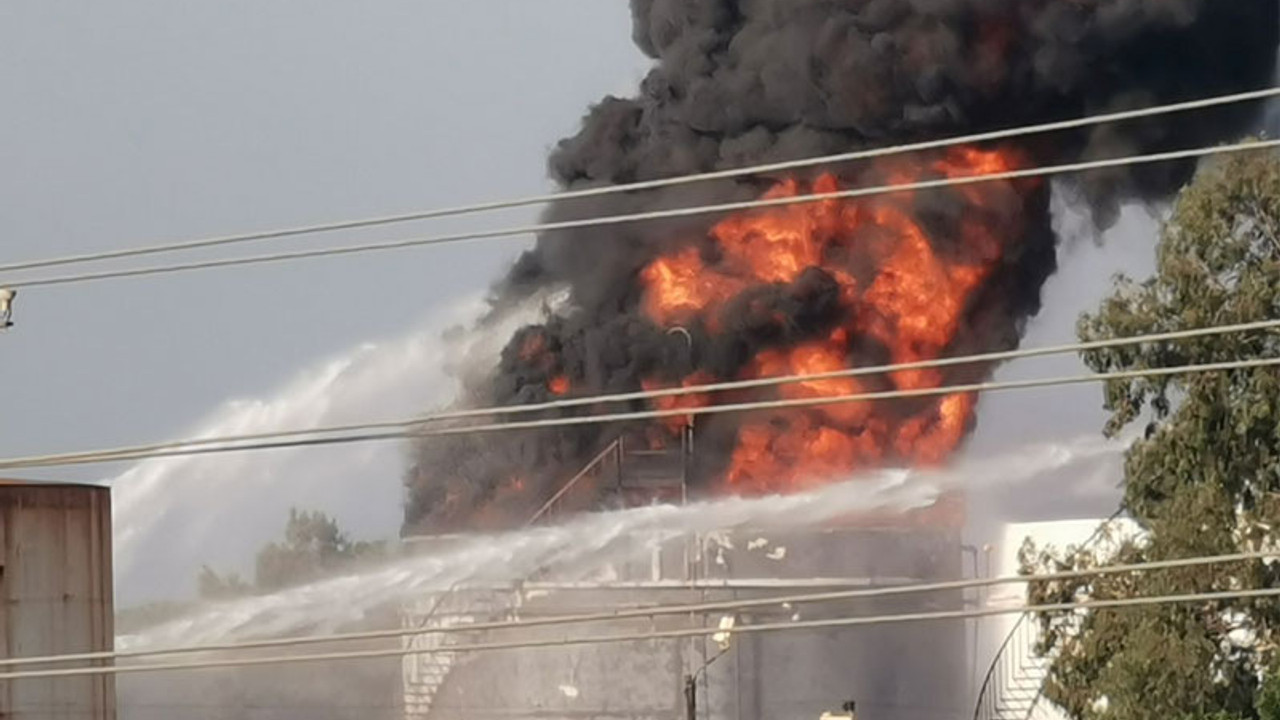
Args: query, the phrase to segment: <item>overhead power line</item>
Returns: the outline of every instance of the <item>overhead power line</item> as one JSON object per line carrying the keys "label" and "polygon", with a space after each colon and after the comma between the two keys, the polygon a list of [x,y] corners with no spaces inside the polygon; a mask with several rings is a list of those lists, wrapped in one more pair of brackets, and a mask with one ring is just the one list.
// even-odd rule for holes
{"label": "overhead power line", "polygon": [[[419,428],[237,444],[188,447],[142,452],[110,450],[0,460],[0,470],[82,464],[93,464],[131,460],[277,449],[298,448],[417,438],[574,426],[769,410],[815,407],[848,403],[1062,386],[1148,377],[1164,377],[1280,366],[1280,358],[1257,359],[1028,380],[976,383],[938,387],[712,405],[704,406],[565,417],[436,428]],[[419,425],[422,421],[414,420],[403,425]]]}
{"label": "overhead power line", "polygon": [[577,636],[551,639],[451,645],[433,649],[411,648],[321,653],[184,662],[99,666],[0,673],[0,681],[63,677],[114,675],[169,671],[396,658],[418,655],[449,654],[634,642],[648,642],[710,636],[718,634],[739,635],[935,621],[962,620],[1016,614],[1116,609],[1146,606],[1271,598],[1280,596],[1280,587],[1214,592],[1176,594],[1081,602],[1031,605],[1016,607],[844,617],[820,620],[765,623],[736,626],[730,630],[715,626],[702,626],[675,630],[591,636]]}
{"label": "overhead power line", "polygon": [[913,191],[965,186],[991,182],[1085,172],[1123,166],[1142,165],[1280,147],[1280,140],[1263,140],[1151,154],[1130,156],[932,180],[852,189],[832,192],[671,209],[520,226],[499,229],[375,242],[328,248],[286,252],[140,268],[46,277],[6,282],[6,287],[15,288],[63,285],[104,280],[150,276],[198,270],[265,264],[313,258],[341,256],[484,240],[592,227],[604,227],[656,220],[671,219],[844,199],[850,199]]}
{"label": "overhead power line", "polygon": [[613,185],[423,211],[235,234],[185,241],[45,259],[0,264],[1,273],[145,256],[216,247],[332,231],[390,225],[595,197],[755,175],[769,174],[820,165],[843,163],[942,148],[964,144],[975,144],[1144,118],[1272,98],[1280,95],[1280,87],[1265,89],[1126,111],[1098,114],[1080,118],[907,144],[703,173],[625,184]]}
{"label": "overhead power line", "polygon": [[[51,463],[63,464],[85,458],[97,459],[112,456],[134,457],[140,454],[224,444],[417,426],[432,423],[497,416],[505,416],[636,401],[705,394],[845,378],[890,374],[896,372],[1002,362],[1013,360],[1215,336],[1280,328],[1280,319],[1252,322],[1040,347],[847,369],[820,373],[801,374],[571,398],[531,404],[499,406],[425,414],[409,419],[235,435],[212,438],[200,438],[64,454],[37,456],[0,461],[0,469]],[[24,464],[8,466],[10,462]]]}
{"label": "overhead power line", "polygon": [[[370,631],[229,643],[28,657],[0,658],[0,667],[25,666],[203,653],[228,652],[346,642],[415,637],[427,635],[514,630],[550,626],[573,625],[676,615],[737,611],[758,608],[957,591],[976,588],[1036,582],[1054,582],[1102,576],[1263,560],[1280,556],[1280,551],[1233,554],[1095,567],[1078,570],[875,588],[775,596],[745,600],[676,604],[584,614],[562,615],[522,620],[463,624],[454,626]],[[686,587],[697,590],[716,588],[695,582]],[[446,590],[441,596],[450,594],[455,590]]]}

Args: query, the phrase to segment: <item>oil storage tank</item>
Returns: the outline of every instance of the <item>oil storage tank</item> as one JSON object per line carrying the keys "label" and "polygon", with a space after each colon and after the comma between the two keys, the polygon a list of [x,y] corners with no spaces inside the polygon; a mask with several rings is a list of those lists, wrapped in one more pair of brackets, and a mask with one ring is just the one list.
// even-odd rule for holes
{"label": "oil storage tank", "polygon": [[[545,720],[811,720],[854,700],[861,716],[914,720],[960,717],[969,707],[965,683],[966,637],[959,623],[900,623],[737,634],[724,646],[714,637],[645,640],[579,645],[571,641],[580,636],[635,636],[690,627],[715,627],[727,619],[724,611],[611,620],[585,627],[534,626],[517,633],[520,640],[544,643],[541,647],[475,653],[455,652],[452,647],[512,640],[513,636],[458,627],[498,620],[530,620],[582,613],[608,613],[623,609],[754,600],[752,609],[729,613],[737,626],[959,610],[965,601],[958,592],[896,595],[795,606],[781,599],[789,595],[838,590],[872,590],[960,579],[963,500],[952,495],[930,509],[897,516],[848,518],[807,528],[738,528],[667,541],[655,555],[636,553],[637,563],[610,566],[594,580],[560,578],[555,571],[506,587],[466,587],[406,604],[403,627],[440,630],[451,626],[458,632],[408,637],[405,649],[422,651],[404,658],[405,720],[495,720],[517,716]],[[428,553],[445,538],[420,538],[411,544]]]}
{"label": "oil storage tank", "polygon": [[[961,717],[967,709],[965,627],[958,622],[891,622],[740,635],[721,658],[714,642],[702,641],[688,666],[701,681],[699,718],[767,720],[816,718],[853,700],[861,717],[925,720]],[[709,544],[703,553],[705,586],[723,579],[744,587],[733,594],[740,599],[760,599],[770,595],[846,589],[884,589],[919,584],[948,583],[961,579],[960,499],[953,496],[929,511],[901,517],[863,518],[800,530],[732,533]],[[962,592],[952,591],[885,595],[835,602],[765,605],[736,613],[736,622],[745,625],[780,625],[951,612],[964,607]]]}
{"label": "oil storage tank", "polygon": [[[5,659],[109,651],[114,645],[111,519],[110,490],[100,486],[40,483],[0,480],[0,647],[0,655]],[[0,681],[0,717],[10,720],[114,720],[116,712],[113,675],[92,675]],[[79,665],[38,665],[29,669],[68,667]]]}

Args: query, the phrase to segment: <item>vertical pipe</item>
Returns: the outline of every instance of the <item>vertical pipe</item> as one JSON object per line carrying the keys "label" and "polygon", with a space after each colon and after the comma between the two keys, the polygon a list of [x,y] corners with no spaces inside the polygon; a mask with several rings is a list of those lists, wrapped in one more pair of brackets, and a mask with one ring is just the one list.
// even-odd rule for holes
{"label": "vertical pipe", "polygon": [[[684,427],[681,438],[681,488],[681,506],[687,505],[688,499],[688,482],[689,466],[692,450],[693,416],[688,418],[688,424]],[[684,539],[684,575],[686,581],[693,581],[696,576],[692,569],[693,557],[690,535],[686,535]]]}
{"label": "vertical pipe", "polygon": [[620,436],[615,442],[616,479],[617,489],[621,492],[623,488],[623,467],[625,452],[625,436]]}
{"label": "vertical pipe", "polygon": [[686,706],[685,710],[686,720],[696,720],[697,714],[697,683],[695,675],[690,674],[685,676],[685,694]]}
{"label": "vertical pipe", "polygon": [[[971,628],[970,669],[970,684],[971,692],[976,692],[978,684],[978,664],[981,622],[980,618],[974,618],[966,622]],[[971,555],[973,580],[980,577],[979,561],[979,550],[975,545],[961,544],[961,553]],[[982,590],[974,590],[971,596],[977,605],[982,605]]]}

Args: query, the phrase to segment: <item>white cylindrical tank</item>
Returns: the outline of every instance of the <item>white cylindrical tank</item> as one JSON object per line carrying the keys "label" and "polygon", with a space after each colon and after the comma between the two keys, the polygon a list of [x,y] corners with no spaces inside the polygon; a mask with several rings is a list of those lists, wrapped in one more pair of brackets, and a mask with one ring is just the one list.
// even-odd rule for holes
{"label": "white cylindrical tank", "polygon": [[[109,651],[114,644],[110,490],[106,487],[0,481],[0,648],[0,657],[12,658]],[[0,681],[0,717],[12,720],[115,720],[114,678],[111,674]],[[42,664],[29,669],[60,667]]]}
{"label": "white cylindrical tank", "polygon": [[[984,590],[981,604],[1011,611],[979,620],[980,643],[977,652],[980,685],[974,690],[988,697],[985,706],[1019,708],[1023,717],[1047,720],[1060,720],[1066,716],[1039,699],[1039,689],[1048,673],[1049,660],[1037,655],[1035,648],[1040,638],[1039,628],[1033,619],[1018,612],[1027,602],[1027,585],[1023,583],[1006,583]],[[1140,537],[1140,529],[1128,519],[1107,520],[1094,518],[1013,524],[1005,525],[1000,543],[991,548],[994,564],[989,570],[994,577],[1012,577],[1021,573],[1020,552],[1028,541],[1039,550],[1050,549],[1059,554],[1068,554],[1083,547],[1105,559],[1125,539]]]}

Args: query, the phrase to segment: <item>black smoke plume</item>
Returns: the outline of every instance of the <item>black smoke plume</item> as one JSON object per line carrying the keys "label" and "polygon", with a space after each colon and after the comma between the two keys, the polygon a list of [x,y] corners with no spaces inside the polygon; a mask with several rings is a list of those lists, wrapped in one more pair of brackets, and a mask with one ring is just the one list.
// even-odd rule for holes
{"label": "black smoke plume", "polygon": [[[578,133],[560,142],[549,160],[550,175],[566,190],[641,181],[1076,117],[1266,87],[1272,79],[1280,30],[1280,4],[1275,0],[632,0],[635,44],[655,62],[635,98],[606,98],[588,112]],[[484,406],[553,400],[548,384],[563,375],[576,395],[638,390],[644,378],[679,380],[700,369],[713,378],[733,378],[761,348],[785,346],[829,330],[835,302],[831,276],[816,267],[792,283],[753,288],[726,308],[720,332],[692,327],[693,343],[667,333],[641,312],[640,270],[661,253],[703,242],[716,217],[545,233],[493,290],[496,313],[551,287],[568,289],[568,303],[544,324],[523,329],[511,339],[497,367],[475,373],[466,401]],[[568,429],[422,441],[407,478],[406,533],[521,522],[608,440],[634,428],[579,426]],[[978,293],[947,355],[1015,347],[1025,320],[1038,311],[1040,287],[1056,266],[1046,185],[984,210],[983,223],[1020,228],[997,270]],[[1202,146],[1234,138],[1250,129],[1262,109],[1253,103],[1025,139],[1016,148],[1035,165]],[[1189,179],[1192,161],[1111,170],[1056,180],[1060,188],[1090,212],[1098,229],[1113,223],[1121,202],[1165,200]],[[756,198],[779,177],[750,178],[556,204],[545,215],[553,221]],[[945,244],[966,205],[956,191],[919,193],[912,211],[936,243]],[[738,428],[735,416],[702,420],[697,479],[713,478]],[[804,182],[822,170],[836,173],[844,186],[881,181],[874,166],[854,165],[795,173]],[[854,341],[850,365],[884,361],[873,343]],[[948,381],[980,379],[990,367],[947,375]]]}

